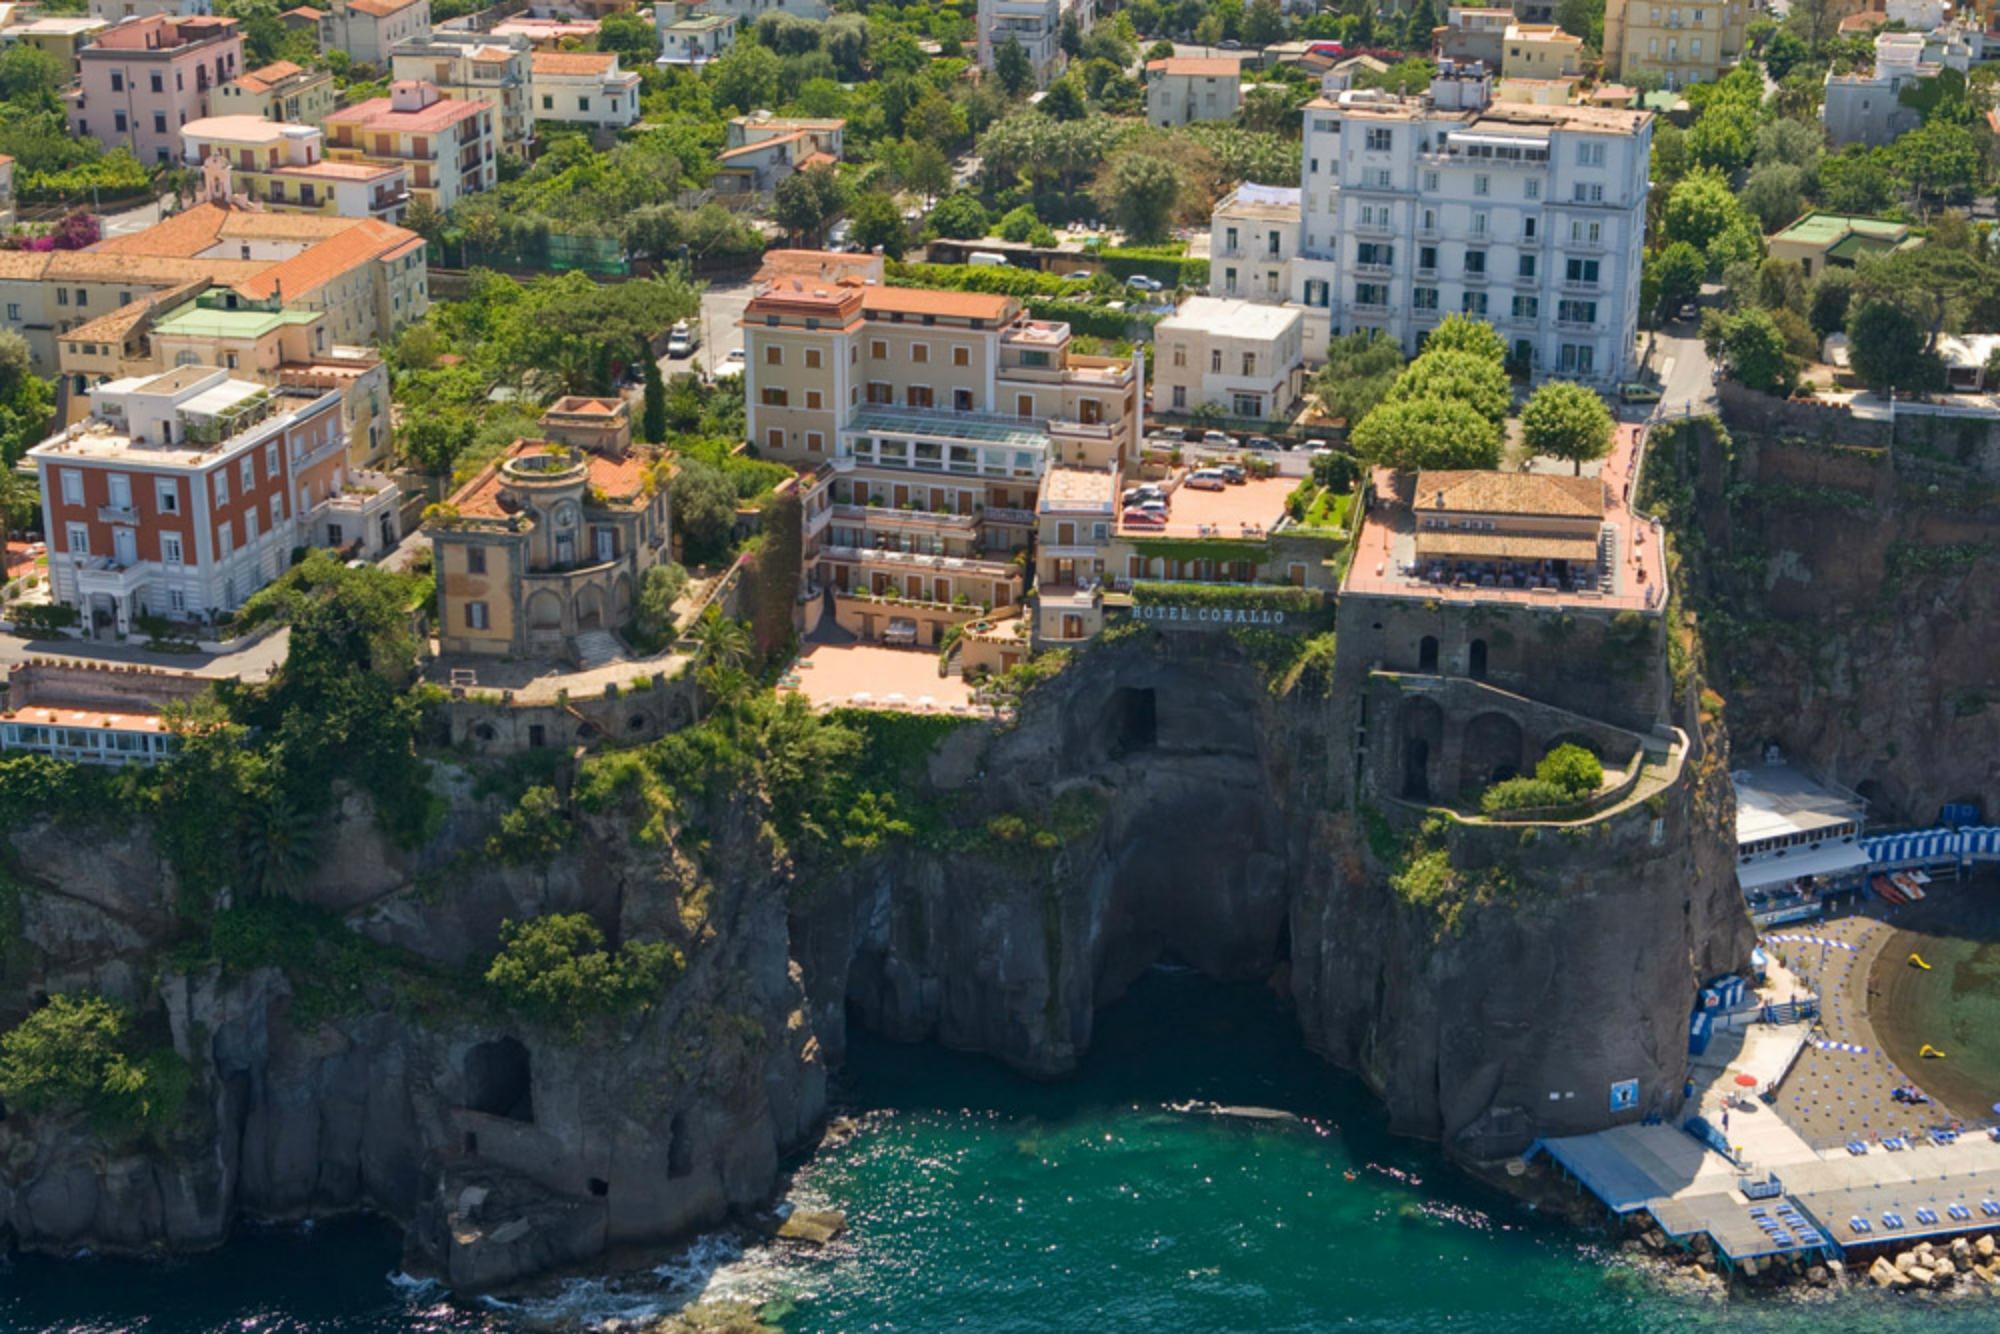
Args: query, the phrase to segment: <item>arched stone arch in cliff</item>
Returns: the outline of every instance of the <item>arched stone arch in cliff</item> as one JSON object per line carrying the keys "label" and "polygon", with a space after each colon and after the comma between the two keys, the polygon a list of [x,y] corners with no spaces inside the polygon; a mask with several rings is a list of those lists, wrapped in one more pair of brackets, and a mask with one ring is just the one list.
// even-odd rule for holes
{"label": "arched stone arch in cliff", "polygon": [[1459,784],[1460,794],[1469,800],[1490,784],[1518,775],[1523,771],[1524,737],[1520,722],[1507,714],[1489,711],[1475,716],[1465,726],[1462,739]]}
{"label": "arched stone arch in cliff", "polygon": [[1426,696],[1416,696],[1404,701],[1400,714],[1401,765],[1396,790],[1405,800],[1430,801],[1435,794],[1443,746],[1444,718],[1442,709],[1436,701]]}
{"label": "arched stone arch in cliff", "polygon": [[1418,651],[1418,672],[1428,674],[1437,674],[1440,657],[1440,645],[1436,635],[1423,635],[1419,642]]}
{"label": "arched stone arch in cliff", "polygon": [[464,1065],[464,1106],[471,1110],[498,1117],[529,1123],[534,1121],[530,1056],[524,1044],[510,1036],[477,1044],[467,1052]]}

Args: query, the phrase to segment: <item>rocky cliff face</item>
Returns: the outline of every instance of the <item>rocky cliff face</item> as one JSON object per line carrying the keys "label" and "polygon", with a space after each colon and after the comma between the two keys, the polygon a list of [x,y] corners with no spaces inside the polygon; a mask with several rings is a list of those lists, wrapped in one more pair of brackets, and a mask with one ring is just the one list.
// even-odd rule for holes
{"label": "rocky cliff face", "polygon": [[[547,866],[509,869],[476,854],[497,811],[452,776],[452,815],[436,846],[406,857],[382,842],[363,803],[348,803],[309,894],[403,966],[367,976],[348,1005],[310,1004],[280,968],[176,970],[165,947],[180,928],[173,879],[143,834],[110,839],[48,824],[11,832],[28,957],[8,973],[18,1003],[51,990],[97,989],[161,1015],[194,1073],[197,1111],[168,1145],[113,1150],[76,1121],[16,1114],[0,1124],[0,1217],[21,1244],[153,1254],[219,1243],[238,1215],[293,1217],[370,1207],[406,1222],[415,1257],[470,1290],[711,1223],[772,1189],[781,1153],[811,1135],[850,1019],[898,1038],[987,1052],[1038,1077],[1068,1072],[1089,1048],[1095,1011],[1159,959],[1181,960],[1217,977],[1287,980],[1307,1042],[1381,1091],[1399,1128],[1473,1159],[1518,1152],[1533,1135],[1604,1125],[1609,1081],[1639,1078],[1647,1111],[1677,1098],[1686,1008],[1699,978],[1742,961],[1748,932],[1728,873],[1727,798],[1717,758],[1656,805],[1585,837],[1460,833],[1446,850],[1464,885],[1450,919],[1389,887],[1412,830],[1378,832],[1352,791],[1351,721],[1323,689],[1276,696],[1251,657],[1225,636],[1187,638],[1143,630],[1100,648],[1035,692],[1016,726],[960,728],[930,758],[925,788],[951,811],[952,838],[914,840],[856,867],[803,875],[772,853],[754,797],[721,803],[704,828],[704,856],[638,848],[623,823],[594,816]],[[486,1010],[453,981],[492,955],[502,919],[586,911],[615,935],[678,940],[689,971],[644,1017],[581,1037]]]}

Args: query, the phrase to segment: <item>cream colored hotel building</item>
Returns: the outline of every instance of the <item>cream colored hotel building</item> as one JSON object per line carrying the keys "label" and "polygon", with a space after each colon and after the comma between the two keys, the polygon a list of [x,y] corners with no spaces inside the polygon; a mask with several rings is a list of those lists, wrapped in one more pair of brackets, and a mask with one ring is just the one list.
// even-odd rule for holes
{"label": "cream colored hotel building", "polygon": [[1142,421],[1143,352],[1120,358],[1073,354],[1069,325],[1029,319],[1013,297],[788,276],[765,285],[749,303],[744,317],[748,435],[763,457],[811,470],[831,488],[831,503],[808,504],[806,563],[809,582],[835,607],[842,624],[869,636],[883,621],[865,606],[893,597],[900,624],[917,623],[920,643],[983,606],[999,609],[1020,604],[1024,573],[1015,556],[1029,542],[1041,480],[1052,466],[1098,470],[1114,477],[1137,457]]}

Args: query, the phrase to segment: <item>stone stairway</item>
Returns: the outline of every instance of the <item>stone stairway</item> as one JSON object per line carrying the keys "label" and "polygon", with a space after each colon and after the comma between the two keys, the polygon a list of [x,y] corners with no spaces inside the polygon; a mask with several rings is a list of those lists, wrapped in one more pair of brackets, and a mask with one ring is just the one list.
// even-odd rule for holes
{"label": "stone stairway", "polygon": [[617,660],[625,655],[624,646],[609,632],[602,629],[579,634],[571,641],[581,670],[592,670]]}

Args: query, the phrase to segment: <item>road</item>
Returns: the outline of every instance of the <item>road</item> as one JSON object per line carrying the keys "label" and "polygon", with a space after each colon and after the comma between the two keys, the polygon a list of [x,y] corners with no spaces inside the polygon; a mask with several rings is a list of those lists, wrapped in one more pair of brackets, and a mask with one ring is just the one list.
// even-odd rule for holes
{"label": "road", "polygon": [[[1675,321],[1657,331],[1653,363],[1662,386],[1662,398],[1653,414],[1657,419],[1716,412],[1718,406],[1712,365],[1699,332],[1699,321]],[[1710,288],[1704,288],[1704,301],[1710,297]],[[1719,286],[1710,285],[1717,296],[1720,292]]]}
{"label": "road", "polygon": [[159,199],[122,212],[108,214],[101,216],[101,235],[106,238],[130,234],[144,230],[158,223],[164,215],[163,204],[173,196],[163,195]]}
{"label": "road", "polygon": [[709,375],[725,362],[730,352],[743,347],[743,337],[739,323],[752,295],[752,285],[747,282],[712,284],[703,291],[699,319],[700,343],[691,358],[662,357],[658,363],[663,377],[694,371]]}
{"label": "road", "polygon": [[171,671],[183,671],[211,679],[235,678],[253,682],[266,680],[285,659],[289,641],[289,628],[281,628],[241,648],[218,654],[155,652],[128,643],[87,641],[62,638],[31,639],[8,632],[0,632],[0,666],[11,667],[30,657],[64,658],[105,663],[145,665]]}

